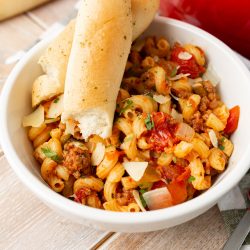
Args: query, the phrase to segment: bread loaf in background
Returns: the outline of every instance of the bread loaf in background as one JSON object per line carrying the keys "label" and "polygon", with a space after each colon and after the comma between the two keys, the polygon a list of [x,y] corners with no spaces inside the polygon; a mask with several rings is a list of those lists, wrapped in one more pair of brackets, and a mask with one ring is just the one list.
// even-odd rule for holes
{"label": "bread loaf in background", "polygon": [[[44,53],[40,58],[39,63],[43,69],[43,70],[49,77],[55,78],[54,81],[61,85],[59,88],[51,88],[50,90],[51,92],[44,96],[45,91],[42,90],[44,84],[45,84],[44,88],[48,91],[49,90],[48,86],[44,82],[40,87],[35,86],[32,88],[36,91],[33,92],[33,101],[32,103],[33,107],[37,106],[41,101],[46,100],[47,96],[55,96],[60,94],[64,92],[65,77],[67,69],[67,66],[72,44],[74,32],[75,24],[75,20],[72,20],[56,39],[53,41]],[[152,21],[159,7],[160,0],[131,0],[132,18],[132,24],[133,32],[132,37],[134,41],[143,32],[149,25]],[[38,84],[39,82],[38,80],[33,84]],[[56,89],[61,91],[55,92]]]}
{"label": "bread loaf in background", "polygon": [[51,0],[0,0],[0,21],[11,17],[26,11]]}
{"label": "bread loaf in background", "polygon": [[82,134],[83,138],[87,139],[90,135],[95,134],[99,135],[104,138],[110,137],[112,131],[113,121],[116,105],[116,100],[120,86],[128,56],[130,51],[132,40],[132,23],[131,0],[97,0],[85,1],[83,0],[80,7],[76,22],[73,42],[68,64],[65,84],[64,99],[64,110],[62,116],[62,121],[66,123],[69,119],[77,122]]}

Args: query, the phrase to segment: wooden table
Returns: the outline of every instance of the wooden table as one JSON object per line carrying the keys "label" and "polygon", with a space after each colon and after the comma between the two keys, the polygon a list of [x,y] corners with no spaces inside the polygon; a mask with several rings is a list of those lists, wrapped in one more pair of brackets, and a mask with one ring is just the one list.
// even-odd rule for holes
{"label": "wooden table", "polygon": [[[74,223],[51,210],[29,191],[19,180],[10,167],[3,153],[0,148],[0,226],[0,249],[113,249],[200,249],[214,249],[212,250],[221,249],[229,235],[225,230],[222,218],[217,207],[214,207],[204,214],[189,222],[173,228],[150,233],[132,234],[105,232],[99,231]],[[44,6],[31,11],[7,21],[0,23],[0,90],[9,73],[14,65],[8,65],[4,64],[5,59],[17,51],[28,47],[33,44],[38,37],[50,26],[55,22],[65,18],[71,11],[77,0],[62,0],[52,2]]]}

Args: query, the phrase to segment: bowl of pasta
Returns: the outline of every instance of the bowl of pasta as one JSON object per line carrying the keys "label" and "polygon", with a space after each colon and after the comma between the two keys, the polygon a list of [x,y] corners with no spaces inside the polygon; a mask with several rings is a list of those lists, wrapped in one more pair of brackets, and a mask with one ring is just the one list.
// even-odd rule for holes
{"label": "bowl of pasta", "polygon": [[29,51],[11,73],[3,89],[1,99],[1,144],[8,160],[13,169],[25,185],[46,204],[70,219],[89,226],[104,230],[126,232],[141,232],[157,230],[174,226],[192,219],[211,208],[227,192],[236,185],[248,170],[250,161],[250,118],[248,111],[250,104],[250,79],[249,72],[231,49],[211,35],[191,25],[175,20],[157,16],[148,29],[132,45],[116,102],[112,131],[112,135],[104,139],[97,134],[83,139],[76,122],[72,121],[65,124],[61,118],[63,110],[63,93],[53,96],[47,95],[45,99],[32,108],[30,99],[34,88],[33,82],[43,74],[42,67],[36,63],[53,38],[42,41]]}

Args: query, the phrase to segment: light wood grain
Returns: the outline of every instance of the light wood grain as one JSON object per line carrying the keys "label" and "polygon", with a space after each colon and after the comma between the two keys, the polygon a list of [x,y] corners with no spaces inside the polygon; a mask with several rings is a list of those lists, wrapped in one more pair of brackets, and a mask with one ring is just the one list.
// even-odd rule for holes
{"label": "light wood grain", "polygon": [[47,27],[51,26],[54,22],[63,20],[64,19],[72,12],[75,5],[78,1],[79,0],[58,0],[47,4],[47,5],[43,7],[37,8],[35,10],[28,12],[28,15],[36,22],[43,27]]}
{"label": "light wood grain", "polygon": [[10,168],[5,158],[6,157],[0,157],[0,198],[1,196],[0,203],[0,249],[82,249],[86,249],[97,244],[101,240],[109,235],[109,233],[87,228],[82,225],[73,223],[69,220],[62,217],[48,208],[43,204],[19,181],[14,173]]}
{"label": "light wood grain", "polygon": [[1,88],[6,78],[14,66],[14,64],[5,65],[5,60],[18,51],[25,49],[31,45],[41,34],[44,31],[25,15],[22,15],[0,23],[0,45],[1,43],[0,50],[0,88]]}
{"label": "light wood grain", "polygon": [[135,234],[128,234],[120,233],[113,236],[104,244],[98,250],[110,249],[108,250],[113,250],[120,249],[118,250],[134,249],[138,250],[157,249],[180,250],[178,249],[207,250],[217,250],[222,248],[225,242],[229,235],[226,231],[219,211],[217,207],[213,207],[209,211],[193,220],[184,224],[168,229],[149,233]]}

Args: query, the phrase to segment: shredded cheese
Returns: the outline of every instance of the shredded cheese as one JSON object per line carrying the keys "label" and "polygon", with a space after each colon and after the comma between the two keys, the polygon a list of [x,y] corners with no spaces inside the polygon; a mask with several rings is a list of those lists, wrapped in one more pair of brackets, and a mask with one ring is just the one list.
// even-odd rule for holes
{"label": "shredded cheese", "polygon": [[153,98],[156,102],[160,104],[164,104],[171,100],[170,96],[157,95],[155,94],[154,93]]}
{"label": "shredded cheese", "polygon": [[185,51],[186,52],[181,52],[178,54],[178,58],[182,60],[188,60],[192,58],[192,54],[189,53]]}
{"label": "shredded cheese", "polygon": [[138,181],[142,178],[144,174],[146,169],[148,166],[148,162],[123,162],[123,165],[128,174],[130,175],[133,180]]}
{"label": "shredded cheese", "polygon": [[44,122],[44,108],[41,104],[35,111],[28,115],[23,118],[23,126],[26,127],[30,126],[33,127],[40,127]]}
{"label": "shredded cheese", "polygon": [[63,110],[63,96],[65,95],[61,95],[57,97],[51,104],[47,113],[47,118],[56,118],[60,116],[62,114]]}
{"label": "shredded cheese", "polygon": [[213,131],[215,130],[209,130],[208,135],[209,133],[209,137],[211,142],[214,147],[218,148],[218,140],[215,132]]}

